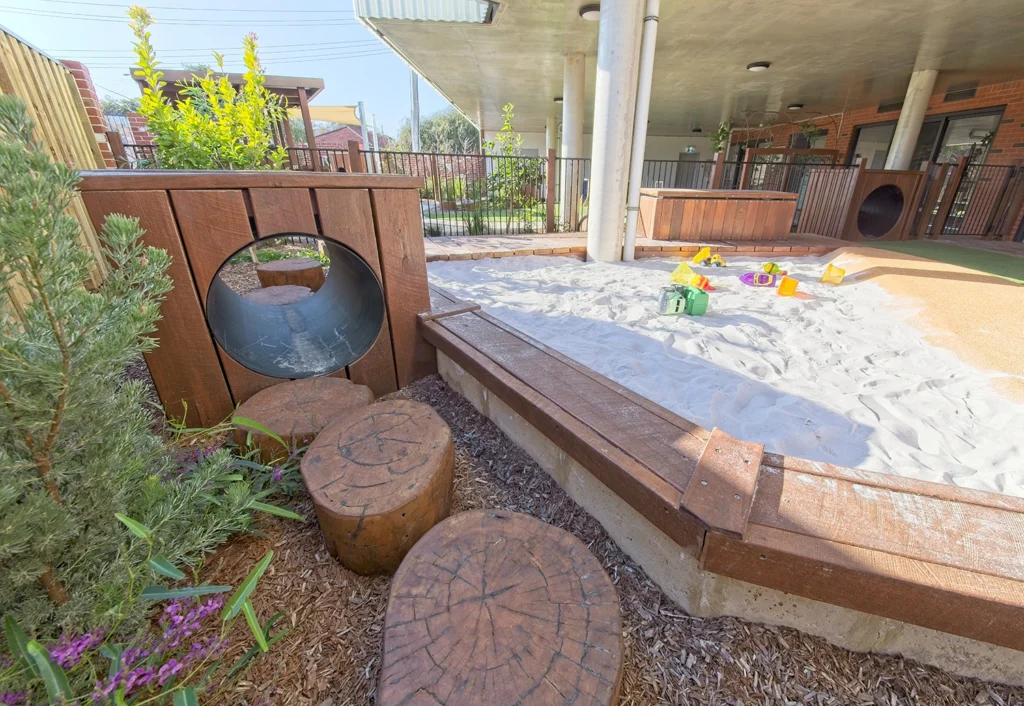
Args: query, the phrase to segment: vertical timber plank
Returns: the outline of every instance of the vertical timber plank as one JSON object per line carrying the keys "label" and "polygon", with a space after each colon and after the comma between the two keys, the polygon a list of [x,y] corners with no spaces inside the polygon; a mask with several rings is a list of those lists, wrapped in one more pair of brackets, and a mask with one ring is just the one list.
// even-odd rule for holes
{"label": "vertical timber plank", "polygon": [[410,189],[372,189],[371,197],[386,304],[392,339],[398,386],[402,387],[415,380],[436,372],[435,350],[418,335],[416,317],[418,313],[428,311],[430,307],[425,256],[418,193]]}
{"label": "vertical timber plank", "polygon": [[[316,189],[314,193],[317,201],[323,235],[349,247],[367,262],[381,281],[380,257],[375,235],[372,211],[368,189]],[[353,382],[368,386],[378,398],[398,389],[392,345],[392,338],[387,316],[385,316],[379,335],[370,350],[361,358],[349,366],[349,377]]]}
{"label": "vertical timber plank", "polygon": [[233,410],[232,399],[204,315],[167,194],[162,191],[83,192],[83,198],[93,223],[98,231],[108,214],[117,213],[138,218],[145,233],[143,240],[148,245],[166,250],[172,258],[169,273],[175,286],[161,307],[162,318],[157,324],[156,337],[161,345],[145,356],[162,403],[169,418],[182,419],[190,426],[212,426],[224,420]]}
{"label": "vertical timber plank", "polygon": [[[177,215],[183,243],[188,254],[197,289],[204,309],[208,289],[222,263],[239,248],[253,244],[254,240],[249,223],[242,190],[170,191]],[[222,364],[234,402],[239,405],[258,391],[282,382],[282,380],[252,371],[235,361],[220,345],[216,344],[217,352]]]}

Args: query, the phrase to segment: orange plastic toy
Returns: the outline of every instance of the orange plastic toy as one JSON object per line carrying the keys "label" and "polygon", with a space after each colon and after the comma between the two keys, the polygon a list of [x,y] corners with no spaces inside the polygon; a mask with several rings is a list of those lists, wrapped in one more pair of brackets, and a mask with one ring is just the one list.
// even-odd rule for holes
{"label": "orange plastic toy", "polygon": [[798,286],[798,281],[795,279],[787,277],[783,277],[778,287],[777,292],[779,296],[792,296],[796,293]]}

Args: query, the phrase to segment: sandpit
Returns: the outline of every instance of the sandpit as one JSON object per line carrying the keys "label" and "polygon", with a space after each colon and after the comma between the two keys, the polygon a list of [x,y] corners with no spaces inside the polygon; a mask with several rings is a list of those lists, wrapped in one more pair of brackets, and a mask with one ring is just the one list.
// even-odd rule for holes
{"label": "sandpit", "polygon": [[[896,282],[897,273],[871,271],[875,251],[840,254],[840,264],[849,265],[852,283],[834,288],[816,281],[831,258],[796,258],[776,261],[800,282],[801,298],[779,298],[773,290],[748,287],[739,281],[741,273],[761,268],[762,259],[732,257],[727,268],[696,268],[717,286],[704,317],[660,316],[657,311],[658,292],[680,259],[657,259],[615,264],[585,263],[570,258],[526,257],[431,263],[430,280],[557,350],[706,428],[718,427],[737,438],[764,443],[769,451],[871,470],[1024,497],[1024,404],[1015,394],[1023,373],[996,364],[1000,349],[1021,351],[1021,326],[1005,312],[1002,327],[992,309],[1006,294],[983,274],[984,280],[913,276],[916,285]],[[972,340],[990,337],[1010,339],[966,354]],[[960,315],[942,303],[967,297]],[[903,260],[906,256],[882,253],[878,256]],[[987,312],[971,319],[971,308]]]}

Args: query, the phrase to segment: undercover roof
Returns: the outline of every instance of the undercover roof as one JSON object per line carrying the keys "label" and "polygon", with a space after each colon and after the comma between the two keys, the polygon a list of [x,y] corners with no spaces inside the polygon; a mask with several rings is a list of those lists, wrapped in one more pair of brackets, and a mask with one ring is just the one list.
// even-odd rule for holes
{"label": "undercover roof", "polygon": [[[267,75],[265,79],[265,86],[271,93],[285,97],[290,105],[295,106],[299,105],[298,92],[305,91],[308,102],[325,89],[323,79]],[[179,84],[192,80],[196,72],[188,70],[165,70],[163,80],[168,84],[163,88],[164,94],[172,102],[180,99],[179,90]],[[244,75],[240,73],[222,73],[214,72],[213,76],[218,79],[225,75],[236,89],[244,84]],[[138,67],[130,67],[129,73],[140,87],[140,91],[145,85],[144,79],[136,74]]]}
{"label": "undercover roof", "polygon": [[[793,103],[804,104],[803,117],[901,100],[914,67],[941,69],[937,90],[973,81],[988,84],[1024,77],[1024,17],[1021,0],[842,0],[732,0],[723,3],[704,0],[667,0],[661,4],[649,134],[668,135],[688,134],[694,126],[712,131],[723,118],[740,125],[773,122],[770,115]],[[546,116],[561,113],[554,99],[562,93],[563,54],[586,52],[586,131],[591,130],[598,24],[579,17],[580,0],[506,0],[469,15],[477,20],[408,19],[416,0],[355,0],[356,14],[431,84],[476,123],[493,130],[501,125],[501,105],[514,102],[518,131],[543,131]],[[745,65],[757,61],[771,61],[771,67],[763,73],[748,72]],[[447,5],[477,0],[438,0],[451,12]]]}

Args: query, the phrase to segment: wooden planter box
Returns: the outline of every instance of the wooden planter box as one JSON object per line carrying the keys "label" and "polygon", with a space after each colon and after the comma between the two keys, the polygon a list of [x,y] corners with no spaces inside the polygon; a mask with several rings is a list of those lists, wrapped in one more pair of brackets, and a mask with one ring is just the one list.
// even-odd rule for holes
{"label": "wooden planter box", "polygon": [[704,241],[725,240],[778,240],[787,238],[790,232],[797,204],[797,194],[787,192],[679,189],[641,189],[640,212],[640,236],[660,240]]}
{"label": "wooden planter box", "polygon": [[416,315],[430,308],[418,192],[422,178],[382,175],[258,171],[107,171],[84,172],[80,189],[91,220],[99,230],[107,215],[117,213],[139,218],[146,244],[167,250],[173,260],[169,272],[175,286],[162,306],[157,332],[160,346],[145,357],[168,417],[185,420],[189,426],[211,426],[227,418],[238,405],[259,390],[282,381],[245,368],[216,344],[206,319],[207,292],[223,262],[242,247],[285,232],[331,238],[352,250],[368,264],[382,285],[387,313],[376,341],[359,360],[332,374],[369,386],[378,397],[436,370],[432,350],[416,333]]}

